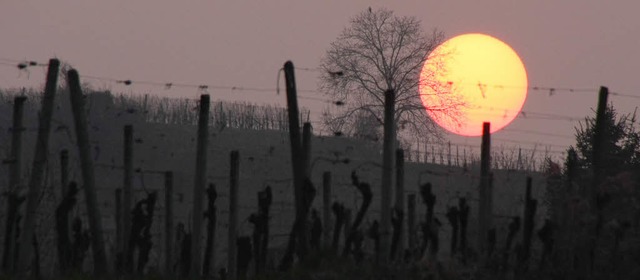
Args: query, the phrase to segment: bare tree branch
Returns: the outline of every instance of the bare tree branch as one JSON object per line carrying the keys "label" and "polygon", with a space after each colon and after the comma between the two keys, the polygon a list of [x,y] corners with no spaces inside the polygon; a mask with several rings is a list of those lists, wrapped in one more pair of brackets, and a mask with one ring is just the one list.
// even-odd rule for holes
{"label": "bare tree branch", "polygon": [[[322,60],[321,66],[320,89],[333,98],[347,101],[338,112],[327,110],[323,116],[325,125],[332,131],[338,127],[351,133],[364,122],[371,126],[371,117],[375,118],[381,126],[384,103],[384,92],[392,88],[396,94],[396,127],[401,128],[400,137],[416,136],[439,138],[440,129],[427,114],[427,110],[452,112],[464,105],[464,101],[445,97],[437,104],[424,104],[419,91],[420,86],[429,87],[439,94],[451,92],[451,85],[443,86],[430,77],[420,79],[420,75],[425,58],[445,39],[443,33],[435,30],[427,36],[421,31],[421,22],[414,17],[402,17],[394,15],[392,11],[384,9],[372,11],[368,10],[356,15],[333,43]],[[442,59],[447,54],[438,54],[435,59]]]}

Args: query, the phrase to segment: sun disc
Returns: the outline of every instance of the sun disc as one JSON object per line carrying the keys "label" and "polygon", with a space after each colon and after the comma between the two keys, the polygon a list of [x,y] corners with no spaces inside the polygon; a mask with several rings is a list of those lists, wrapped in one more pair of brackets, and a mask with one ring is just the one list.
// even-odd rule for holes
{"label": "sun disc", "polygon": [[491,122],[491,133],[502,129],[517,117],[526,99],[528,84],[525,67],[517,53],[507,44],[493,37],[487,35],[474,33],[457,36],[446,41],[433,50],[428,57],[421,71],[419,91],[422,102],[430,117],[443,128],[453,133],[466,136],[478,136],[482,134],[482,122]]}

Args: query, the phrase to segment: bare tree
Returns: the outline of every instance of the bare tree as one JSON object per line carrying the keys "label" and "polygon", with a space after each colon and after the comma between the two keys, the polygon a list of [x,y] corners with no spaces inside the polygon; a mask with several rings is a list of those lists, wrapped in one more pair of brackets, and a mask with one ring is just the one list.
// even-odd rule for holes
{"label": "bare tree", "polygon": [[[355,16],[330,47],[321,63],[322,73],[320,80],[321,89],[334,98],[347,101],[339,110],[327,110],[323,115],[325,125],[333,130],[338,122],[346,131],[352,131],[351,127],[357,127],[359,121],[363,120],[361,112],[365,112],[382,124],[384,103],[384,92],[390,88],[396,92],[395,111],[396,127],[400,135],[419,135],[426,136],[426,132],[435,132],[437,127],[428,116],[419,94],[420,85],[433,88],[438,94],[451,89],[434,82],[428,77],[419,77],[426,57],[442,42],[444,36],[442,32],[435,30],[426,37],[421,30],[420,21],[413,17],[399,17],[394,15],[392,11],[384,9],[374,10],[369,9]],[[462,100],[446,99],[446,93],[443,101],[426,108],[430,110],[447,110],[463,105]],[[439,54],[433,57],[437,59],[447,54]]]}

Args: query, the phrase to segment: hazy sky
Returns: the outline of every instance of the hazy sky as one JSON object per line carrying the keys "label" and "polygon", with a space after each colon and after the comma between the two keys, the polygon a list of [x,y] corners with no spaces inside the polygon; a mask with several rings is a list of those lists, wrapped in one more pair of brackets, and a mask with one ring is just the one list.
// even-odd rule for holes
{"label": "hazy sky", "polygon": [[[7,65],[12,60],[34,60],[45,63],[49,57],[57,57],[73,65],[81,74],[118,79],[263,88],[275,88],[278,68],[289,58],[298,67],[316,68],[326,49],[353,16],[369,7],[386,7],[401,15],[417,16],[426,31],[436,28],[444,31],[447,37],[472,32],[480,32],[499,38],[512,46],[526,65],[530,86],[566,88],[592,88],[595,93],[573,93],[560,91],[550,97],[548,91],[530,91],[523,110],[529,112],[583,118],[595,107],[598,87],[605,84],[613,92],[640,96],[637,67],[640,63],[640,21],[637,16],[640,6],[634,1],[618,1],[616,5],[594,0],[566,1],[343,1],[310,1],[288,0],[250,1],[115,1],[15,1],[5,0],[0,6],[0,87],[39,86],[43,84],[43,68],[32,69],[29,75]],[[505,139],[560,145],[570,145],[576,121],[518,118],[503,132],[495,133],[494,143],[511,147],[518,144],[497,140]],[[195,98],[200,94],[197,90],[133,85],[128,87],[110,82],[83,79],[97,87],[120,91]],[[284,103],[284,96],[273,93],[208,89],[213,99]],[[298,88],[315,90],[318,73],[311,71],[297,71]],[[640,99],[610,96],[610,100],[623,112],[632,112]],[[300,104],[318,112],[325,104],[312,100],[301,100]],[[450,137],[454,143],[479,143],[477,138]],[[560,137],[527,133],[522,130],[564,135]],[[563,147],[551,146],[552,151]]]}

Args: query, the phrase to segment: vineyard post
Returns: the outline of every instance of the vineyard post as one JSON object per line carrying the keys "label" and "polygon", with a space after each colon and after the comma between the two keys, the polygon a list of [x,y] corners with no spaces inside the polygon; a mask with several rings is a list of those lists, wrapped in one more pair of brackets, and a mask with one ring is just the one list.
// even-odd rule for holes
{"label": "vineyard post", "polygon": [[[198,128],[196,154],[196,166],[194,182],[192,220],[193,218],[192,230],[191,253],[191,258],[190,273],[193,279],[199,278],[201,274],[201,240],[203,216],[203,200],[206,183],[207,173],[207,158],[208,136],[208,124],[210,112],[210,96],[207,94],[202,94],[200,100],[199,107]],[[230,244],[235,244],[235,240],[229,240]]]}
{"label": "vineyard post", "polygon": [[[8,193],[17,195],[22,175],[21,176],[22,162],[22,140],[23,122],[24,102],[28,99],[24,96],[18,96],[14,98],[13,111],[13,125],[11,130],[12,136],[9,182],[9,186]],[[13,266],[13,235],[14,229],[16,226],[16,215],[7,215],[6,228],[4,244],[5,244],[5,252],[3,258],[3,264],[7,264],[6,270],[12,270]],[[7,214],[13,211],[8,203]]]}
{"label": "vineyard post", "polygon": [[17,190],[18,185],[20,184],[22,161],[22,131],[24,131],[23,124],[23,120],[24,104],[27,99],[26,96],[17,96],[14,98],[13,111],[13,125],[11,131],[12,136],[11,145],[11,158],[9,184],[9,191]]}
{"label": "vineyard post", "polygon": [[[311,163],[311,146],[312,130],[311,123],[306,122],[303,124],[302,145],[303,161],[303,165],[304,175],[305,179],[311,179],[310,161]],[[305,195],[305,199],[307,199],[306,194]]]}
{"label": "vineyard post", "polygon": [[608,87],[600,86],[599,96],[596,114],[596,122],[595,122],[592,153],[593,162],[592,167],[593,176],[592,185],[588,193],[588,197],[595,205],[596,189],[602,180],[603,176],[602,171],[602,167],[604,163],[602,156],[603,152],[602,150],[606,133],[605,120],[606,116],[605,114],[607,105],[608,91]]}
{"label": "vineyard post", "polygon": [[28,188],[25,217],[20,238],[20,244],[23,244],[21,250],[17,251],[17,262],[19,271],[26,274],[31,261],[32,246],[26,244],[32,244],[33,236],[36,223],[37,208],[42,186],[43,177],[47,161],[49,137],[55,97],[57,86],[59,63],[58,59],[50,59],[48,69],[44,95],[42,103],[42,108],[39,115],[39,124],[31,173]]}
{"label": "vineyard post", "polygon": [[172,253],[173,245],[172,247],[173,235],[173,172],[171,171],[164,172],[165,196],[165,261],[165,271],[166,275],[171,275],[173,262],[172,257]]}
{"label": "vineyard post", "polygon": [[323,228],[324,226],[323,233],[324,248],[331,248],[331,204],[332,206],[331,197],[331,172],[324,172],[323,175]]}
{"label": "vineyard post", "polygon": [[346,247],[346,242],[349,236],[350,231],[351,227],[351,221],[352,215],[351,209],[346,208],[344,212],[344,230],[343,234],[344,234],[345,245]]}
{"label": "vineyard post", "polygon": [[[311,150],[312,128],[309,122],[303,123],[302,144],[304,178],[305,182],[308,180],[311,181],[311,172],[310,168],[311,156]],[[303,201],[302,207],[302,217],[304,217],[304,222],[300,223],[300,227],[297,229],[301,232],[304,232],[304,234],[300,235],[299,243],[298,247],[304,244],[303,248],[306,248],[308,246],[309,242],[307,235],[307,225],[306,221],[312,203],[313,195],[307,187],[306,182],[301,194],[302,196],[301,200]]]}
{"label": "vineyard post", "polygon": [[394,119],[395,109],[395,92],[390,89],[385,92],[384,117],[383,156],[382,185],[381,184],[382,189],[380,195],[381,202],[380,225],[380,253],[382,257],[382,261],[386,260],[389,256],[390,248],[390,214],[391,191],[393,179],[395,137],[395,123]]}
{"label": "vineyard post", "polygon": [[534,218],[537,206],[537,200],[533,199],[531,194],[532,186],[532,178],[529,176],[526,181],[525,204],[524,218],[523,235],[523,252],[521,261],[525,261],[529,258],[532,239],[534,226]]}
{"label": "vineyard post", "polygon": [[[403,231],[404,219],[404,180],[404,149],[396,149],[396,196],[395,207],[399,214],[400,213],[399,217],[400,221],[399,220],[400,225],[398,234],[397,238],[398,238],[397,250],[397,254],[402,260],[402,255],[404,251],[405,246],[404,245]],[[397,256],[393,256],[394,259]]]}
{"label": "vineyard post", "polygon": [[491,166],[490,163],[490,146],[491,148],[490,140],[491,136],[490,131],[490,122],[484,122],[482,132],[481,155],[481,177],[479,195],[479,209],[478,220],[479,224],[478,229],[478,246],[479,250],[484,251],[486,248],[486,242],[488,230],[491,229],[492,208],[491,201],[492,192],[491,188],[489,175]]}
{"label": "vineyard post", "polygon": [[116,188],[115,193],[115,214],[116,236],[116,273],[119,273],[122,267],[123,263],[123,250],[122,252],[124,235],[123,233],[122,208],[122,188]]}
{"label": "vineyard post", "polygon": [[74,118],[78,149],[79,150],[81,169],[83,180],[85,197],[91,235],[91,246],[93,254],[94,268],[95,275],[106,275],[108,271],[100,212],[95,186],[95,177],[93,163],[91,155],[87,121],[85,110],[84,98],[81,87],[78,72],[74,69],[68,71],[67,78],[70,94],[71,104]]}
{"label": "vineyard post", "polygon": [[237,238],[238,201],[239,161],[239,154],[237,150],[233,150],[230,155],[230,179],[229,202],[228,242],[228,267],[227,267],[229,279],[233,280],[237,280],[237,246],[236,242]]}
{"label": "vineyard post", "polygon": [[408,231],[407,229],[408,241],[408,248],[412,248],[411,249],[415,248],[415,224],[416,214],[415,216],[416,210],[416,195],[412,193],[408,195],[407,202],[408,213],[407,218],[407,225]]}
{"label": "vineyard post", "polygon": [[452,165],[451,152],[451,143],[449,140],[448,145],[448,166],[450,167]]}
{"label": "vineyard post", "polygon": [[287,61],[284,65],[285,81],[286,87],[290,142],[294,183],[294,188],[295,206],[296,212],[294,226],[291,232],[289,246],[295,247],[299,253],[299,257],[303,257],[306,252],[306,233],[304,230],[306,222],[306,218],[304,215],[304,176],[305,171],[303,165],[303,153],[301,145],[299,113],[297,99],[297,91],[294,72],[294,66],[291,61]]}
{"label": "vineyard post", "polygon": [[61,185],[61,189],[62,193],[61,197],[63,197],[67,194],[68,190],[68,177],[69,171],[68,173],[69,159],[69,154],[67,149],[63,149],[60,153],[60,165]]}
{"label": "vineyard post", "polygon": [[124,125],[123,168],[123,204],[122,221],[121,223],[123,227],[122,256],[122,265],[121,269],[127,274],[133,272],[133,255],[132,257],[133,250],[130,250],[131,227],[132,219],[131,221],[132,188],[133,164],[133,129],[132,125]]}

